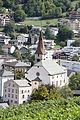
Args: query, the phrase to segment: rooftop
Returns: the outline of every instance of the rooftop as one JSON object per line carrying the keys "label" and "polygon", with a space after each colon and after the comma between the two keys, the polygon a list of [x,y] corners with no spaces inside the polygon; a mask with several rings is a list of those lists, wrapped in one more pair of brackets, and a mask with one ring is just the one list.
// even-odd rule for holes
{"label": "rooftop", "polygon": [[22,80],[9,80],[15,82],[18,86],[23,87],[30,87],[30,84],[28,84],[28,81],[24,79],[20,79]]}
{"label": "rooftop", "polygon": [[63,73],[65,72],[63,68],[61,68],[63,67],[59,65],[51,60],[50,60],[46,59],[48,60],[43,60],[35,64],[34,66],[40,66],[41,68],[41,66],[45,68],[47,72],[51,75]]}
{"label": "rooftop", "polygon": [[14,75],[11,71],[3,70],[4,69],[0,70],[0,76],[5,77],[10,76],[14,76]]}

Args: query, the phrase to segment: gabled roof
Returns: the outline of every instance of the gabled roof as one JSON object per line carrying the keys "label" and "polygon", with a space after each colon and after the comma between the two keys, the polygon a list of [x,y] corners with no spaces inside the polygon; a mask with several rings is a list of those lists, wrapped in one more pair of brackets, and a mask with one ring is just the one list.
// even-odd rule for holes
{"label": "gabled roof", "polygon": [[30,85],[29,85],[27,80],[21,79],[23,80],[14,80],[14,81],[18,86],[25,87],[30,87]]}
{"label": "gabled roof", "polygon": [[51,75],[53,75],[58,74],[65,73],[64,69],[63,69],[61,65],[60,67],[60,65],[56,63],[51,60],[45,59],[47,60],[42,60],[34,65],[35,66],[44,67],[47,72]]}
{"label": "gabled roof", "polygon": [[4,69],[0,70],[0,76],[5,77],[10,76],[14,76],[14,73],[10,72],[12,71],[3,70]]}
{"label": "gabled roof", "polygon": [[40,33],[38,45],[37,49],[35,53],[36,54],[45,54],[44,42],[43,41],[42,31],[41,29]]}
{"label": "gabled roof", "polygon": [[6,82],[5,83],[5,84],[11,81],[15,83],[20,87],[30,87],[30,85],[26,79],[22,79],[20,80],[9,80]]}
{"label": "gabled roof", "polygon": [[30,62],[25,63],[20,61],[16,61],[12,62],[6,62],[2,65],[5,65],[15,67],[24,67],[31,66]]}
{"label": "gabled roof", "polygon": [[33,80],[31,81],[43,81],[38,77],[37,77]]}

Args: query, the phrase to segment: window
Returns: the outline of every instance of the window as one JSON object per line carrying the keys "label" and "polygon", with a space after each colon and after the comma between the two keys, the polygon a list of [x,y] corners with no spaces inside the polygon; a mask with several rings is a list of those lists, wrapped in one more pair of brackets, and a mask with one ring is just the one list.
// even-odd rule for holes
{"label": "window", "polygon": [[24,95],[22,95],[22,98],[24,98]]}
{"label": "window", "polygon": [[37,62],[40,62],[40,59],[37,59]]}
{"label": "window", "polygon": [[22,92],[23,94],[23,89]]}
{"label": "window", "polygon": [[28,96],[29,98],[29,95]]}
{"label": "window", "polygon": [[52,76],[52,79],[54,79],[54,76]]}
{"label": "window", "polygon": [[16,87],[14,85],[13,83],[13,87]]}
{"label": "window", "polygon": [[5,97],[6,99],[6,94]]}
{"label": "window", "polygon": [[13,100],[11,100],[11,103],[13,103]]}
{"label": "window", "polygon": [[62,80],[60,80],[60,85],[62,85]]}
{"label": "window", "polygon": [[5,91],[6,93],[6,88]]}
{"label": "window", "polygon": [[10,92],[10,88],[8,88],[8,92]]}
{"label": "window", "polygon": [[8,86],[12,85],[10,84],[10,82]]}
{"label": "window", "polygon": [[15,101],[15,104],[18,104],[18,101]]}
{"label": "window", "polygon": [[8,97],[10,97],[10,94],[8,94]]}
{"label": "window", "polygon": [[16,93],[18,93],[18,90],[16,88]]}
{"label": "window", "polygon": [[17,95],[15,95],[16,100],[17,99]]}
{"label": "window", "polygon": [[58,79],[58,76],[57,77]]}
{"label": "window", "polygon": [[64,78],[64,82],[65,84],[65,80]]}
{"label": "window", "polygon": [[30,91],[29,89],[28,92]]}
{"label": "window", "polygon": [[14,98],[14,94],[12,94],[12,98]]}
{"label": "window", "polygon": [[12,93],[14,93],[14,89],[12,89]]}
{"label": "window", "polygon": [[58,85],[58,81],[56,81],[56,88]]}
{"label": "window", "polygon": [[35,86],[37,84],[35,81]]}
{"label": "window", "polygon": [[37,71],[36,76],[40,76],[40,73],[38,72]]}

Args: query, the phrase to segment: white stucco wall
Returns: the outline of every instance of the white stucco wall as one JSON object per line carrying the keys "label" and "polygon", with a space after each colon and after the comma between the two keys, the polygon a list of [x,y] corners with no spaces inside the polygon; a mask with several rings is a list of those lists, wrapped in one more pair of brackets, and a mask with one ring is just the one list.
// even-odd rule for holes
{"label": "white stucco wall", "polygon": [[26,77],[30,80],[32,81],[33,80],[37,77],[36,73],[39,72],[40,74],[39,78],[42,80],[42,84],[49,84],[50,82],[50,76],[48,76],[48,72],[42,67],[33,66],[28,72],[29,73],[25,75],[27,76],[24,77]]}
{"label": "white stucco wall", "polygon": [[14,79],[14,76],[10,76],[6,77],[7,76],[3,77],[0,77],[0,96],[3,97],[3,93],[4,85],[5,82],[11,79]]}
{"label": "white stucco wall", "polygon": [[[68,84],[67,71],[66,69],[64,72],[65,73],[61,73],[56,75],[50,76],[52,75],[48,75],[50,74],[44,69],[46,68],[34,66],[28,71],[28,74],[26,74],[26,77],[30,80],[32,81],[33,80],[37,77],[36,73],[39,72],[40,74],[39,78],[42,80],[42,84],[48,84],[52,85],[53,84],[58,87],[64,86],[67,82]],[[56,83],[58,80],[58,85],[56,85]],[[61,80],[61,84],[60,82]],[[64,81],[65,81],[65,82],[64,83]]]}
{"label": "white stucco wall", "polygon": [[[32,92],[32,86],[30,87],[19,87],[19,104],[23,104],[23,101],[27,102],[29,99]],[[23,89],[23,94],[22,92]],[[23,97],[24,94],[24,99]]]}

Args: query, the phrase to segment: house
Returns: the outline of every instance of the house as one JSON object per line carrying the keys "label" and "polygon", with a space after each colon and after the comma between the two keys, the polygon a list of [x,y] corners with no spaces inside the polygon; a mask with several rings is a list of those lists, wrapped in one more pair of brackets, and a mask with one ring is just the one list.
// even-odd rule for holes
{"label": "house", "polygon": [[[31,81],[35,81],[37,83],[36,86],[37,84],[36,88],[37,88],[39,84],[44,84],[44,85],[48,84],[53,85],[54,83],[54,86],[59,87],[60,87],[68,83],[67,72],[67,70],[61,66],[54,62],[52,61],[54,60],[50,60],[46,58],[46,53],[44,48],[44,44],[42,36],[42,31],[40,31],[40,34],[39,41],[37,49],[35,53],[35,62],[36,64],[28,70],[26,74],[25,75],[26,78],[32,82],[32,84],[35,83]],[[38,84],[36,81],[37,78]],[[34,86],[33,88],[35,88]]]}
{"label": "house", "polygon": [[0,97],[3,97],[3,93],[4,83],[9,80],[12,79],[14,79],[14,74],[10,71],[8,71],[3,69],[1,70],[0,71]]}
{"label": "house", "polygon": [[80,90],[73,90],[73,95],[76,96],[80,96]]}
{"label": "house", "polygon": [[17,36],[18,45],[20,45],[26,42],[27,42],[28,38],[28,34],[19,34],[21,35]]}
{"label": "house", "polygon": [[74,19],[80,19],[80,8],[78,8],[77,11],[71,11],[69,15],[69,18]]}
{"label": "house", "polygon": [[2,64],[6,62],[12,62],[17,61],[15,57],[10,56],[0,55],[0,69],[2,69]]}
{"label": "house", "polygon": [[58,28],[56,27],[51,27],[50,30],[51,32],[55,37],[58,33]]}
{"label": "house", "polygon": [[61,65],[67,69],[68,71],[75,72],[80,72],[80,62],[72,61],[64,60],[60,60],[60,65]]}
{"label": "house", "polygon": [[8,44],[7,45],[3,45],[2,48],[3,51],[8,54],[13,53],[14,53],[15,49],[15,47]]}
{"label": "house", "polygon": [[64,52],[57,52],[53,54],[53,59],[63,59],[67,60],[69,56],[69,55]]}
{"label": "house", "polygon": [[27,82],[28,81],[23,79],[21,80],[10,80],[4,83],[4,94],[3,101],[6,102],[8,101],[9,105],[17,105],[22,104],[26,102],[30,99],[30,96],[32,92],[32,86]]}
{"label": "house", "polygon": [[66,19],[62,19],[61,21],[60,19],[59,25],[69,25],[70,21],[71,20]]}
{"label": "house", "polygon": [[32,46],[34,44],[36,44],[37,40],[38,42],[39,36],[35,35],[36,36],[31,36],[31,42]]}
{"label": "house", "polygon": [[9,44],[13,46],[16,45],[17,47],[18,43],[17,39],[11,39],[9,42]]}
{"label": "house", "polygon": [[4,26],[10,22],[10,16],[7,14],[0,14],[0,26]]}
{"label": "house", "polygon": [[69,25],[72,30],[80,30],[80,20],[76,19],[75,20],[71,20]]}
{"label": "house", "polygon": [[44,40],[44,45],[46,50],[51,50],[49,49],[54,48],[55,44],[54,40]]}
{"label": "house", "polygon": [[20,61],[7,61],[2,64],[3,68],[7,69],[5,70],[16,71],[21,71],[25,72],[31,67],[31,63],[29,62],[25,63]]}
{"label": "house", "polygon": [[0,43],[1,45],[8,44],[9,44],[9,42],[11,38],[9,36],[5,36],[3,32],[1,35],[0,33]]}

